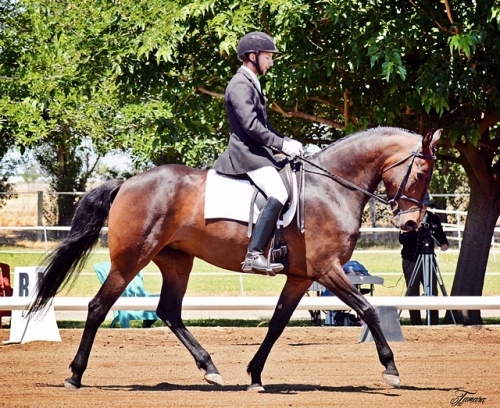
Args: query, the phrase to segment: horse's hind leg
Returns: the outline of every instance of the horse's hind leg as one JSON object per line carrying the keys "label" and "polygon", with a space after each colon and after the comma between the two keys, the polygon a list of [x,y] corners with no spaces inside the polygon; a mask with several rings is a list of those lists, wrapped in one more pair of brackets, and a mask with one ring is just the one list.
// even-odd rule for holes
{"label": "horse's hind leg", "polygon": [[270,353],[273,346],[284,330],[298,304],[312,281],[301,279],[297,279],[288,277],[279,298],[277,306],[269,323],[269,328],[264,340],[255,355],[250,362],[247,369],[248,374],[251,376],[251,384],[246,390],[260,391],[264,389],[262,383],[261,375],[263,371],[265,363]]}
{"label": "horse's hind leg", "polygon": [[204,379],[209,383],[222,386],[224,383],[221,376],[208,353],[187,329],[184,324],[181,317],[182,307],[182,301],[185,294],[189,278],[193,263],[193,257],[175,249],[165,248],[153,261],[157,264],[161,271],[163,277],[163,281],[159,304],[157,310],[157,314],[165,323],[188,350],[192,354],[198,368],[205,371]]}
{"label": "horse's hind leg", "polygon": [[70,366],[73,375],[64,381],[65,388],[80,388],[82,377],[87,367],[89,357],[96,334],[99,327],[105,319],[107,314],[118,298],[122,293],[129,282],[123,279],[121,275],[115,271],[115,266],[112,264],[108,277],[94,298],[89,302],[87,319],[81,341],[76,355]]}
{"label": "horse's hind leg", "polygon": [[400,377],[394,361],[394,355],[385,337],[381,328],[379,319],[373,307],[368,301],[350,282],[343,272],[334,277],[328,276],[318,282],[320,283],[335,294],[341,300],[356,311],[356,312],[368,327],[373,337],[381,364],[386,368],[382,374],[384,381],[395,387],[400,387]]}

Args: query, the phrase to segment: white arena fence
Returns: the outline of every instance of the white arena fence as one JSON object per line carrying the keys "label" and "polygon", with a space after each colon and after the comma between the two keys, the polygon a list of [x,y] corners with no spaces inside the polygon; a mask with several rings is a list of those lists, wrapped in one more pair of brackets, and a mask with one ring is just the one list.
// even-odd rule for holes
{"label": "white arena fence", "polygon": [[[44,195],[82,195],[85,193],[65,192],[48,192],[44,191],[43,184],[35,184],[23,183],[26,185],[19,185],[18,199],[10,199],[7,203],[6,207],[0,209],[0,218],[5,221],[0,223],[0,234],[3,230],[20,231],[24,230],[39,231],[38,240],[44,241],[46,252],[48,249],[48,231],[69,231],[69,227],[43,226],[43,205]],[[445,214],[450,216],[454,223],[444,223],[443,226],[449,240],[457,245],[460,250],[462,239],[464,228],[464,222],[467,216],[467,212],[456,209],[450,210],[433,209],[433,212]],[[378,241],[381,237],[377,233],[384,233],[395,234],[399,231],[395,228],[375,227],[376,209],[377,204],[372,198],[370,201],[370,213],[372,213],[372,228],[361,228],[360,233],[368,234],[369,238]],[[11,221],[21,218],[25,219],[26,215],[30,219],[33,225],[38,224],[38,226],[4,226]],[[493,236],[491,244],[495,251],[500,245],[500,227],[497,227]],[[463,197],[467,198],[469,194],[432,194],[432,197],[444,196],[445,197]],[[496,254],[493,250],[494,259],[496,263]],[[397,242],[397,237],[393,241],[391,237],[392,243]],[[21,191],[26,189],[27,187],[29,191]],[[108,229],[103,229],[104,233]]]}
{"label": "white arena fence", "polygon": [[[500,296],[484,296],[480,297],[460,296],[441,297],[423,296],[419,297],[391,296],[369,296],[369,301],[374,307],[385,306],[395,307],[400,310],[500,310]],[[236,297],[185,297],[183,303],[183,311],[246,311],[250,310],[271,311],[277,307],[278,297]],[[351,309],[336,297],[330,296],[322,297],[303,297],[296,310],[347,310]],[[158,303],[158,297],[120,297],[113,306],[111,310],[156,310]],[[51,303],[55,311],[87,311],[91,297],[62,297],[56,296]],[[0,297],[0,310],[28,310],[30,301],[28,298],[16,297]]]}
{"label": "white arena fence", "polygon": [[[465,297],[459,296],[441,297],[371,296],[368,301],[375,307],[384,306],[392,306],[400,310],[500,310],[500,296]],[[185,297],[183,303],[183,311],[221,311],[225,310],[238,311],[252,310],[271,311],[275,310],[279,297],[245,297],[241,274],[239,274],[242,295],[238,297]],[[299,304],[296,310],[349,310],[350,308],[334,296],[305,296]],[[158,302],[158,297],[120,297],[114,305],[111,310],[156,310]],[[51,303],[55,311],[87,311],[91,297],[62,297],[56,296]],[[444,231],[454,234],[447,239],[457,240],[460,248],[464,228],[464,224],[460,222],[468,213],[459,210],[449,211],[437,209],[433,211],[455,215],[456,224],[443,224]],[[40,226],[29,226],[25,227],[11,226],[0,226],[0,232],[4,230],[26,230],[39,231],[45,243],[45,251],[49,251],[47,235],[47,231],[69,231],[70,227]],[[29,300],[25,298],[11,297],[0,297],[0,310],[27,310],[29,306]],[[382,228],[361,228],[360,233],[398,232],[397,228]],[[500,246],[500,242],[495,242],[495,235],[492,239],[492,251],[495,258],[496,246]],[[34,251],[0,251],[4,253],[32,252]],[[496,227],[495,234],[500,234],[500,227]],[[107,228],[103,228],[102,232],[107,232]]]}
{"label": "white arena fence", "polygon": [[[45,245],[45,250],[49,251],[49,241],[47,233],[49,231],[70,231],[70,226],[0,226],[0,233],[3,231],[39,231],[40,237],[43,241]],[[453,233],[453,236],[447,236],[448,240],[457,241],[459,249],[461,246],[462,237],[465,226],[459,222],[456,224],[443,224],[443,230],[446,232]],[[396,234],[400,231],[393,227],[360,227],[360,233],[392,233]],[[500,227],[495,227],[491,245],[495,253],[496,248],[500,248],[500,241],[495,238],[496,234],[500,235]],[[104,227],[100,232],[107,232],[107,227]]]}

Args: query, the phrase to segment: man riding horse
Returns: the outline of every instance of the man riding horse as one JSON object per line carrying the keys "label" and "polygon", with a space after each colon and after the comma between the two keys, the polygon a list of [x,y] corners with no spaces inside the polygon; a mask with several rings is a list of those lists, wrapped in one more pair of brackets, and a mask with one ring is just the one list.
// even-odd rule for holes
{"label": "man riding horse", "polygon": [[273,277],[285,267],[280,263],[270,263],[263,254],[272,234],[281,211],[288,198],[287,191],[278,172],[282,166],[272,152],[282,152],[293,158],[303,153],[302,144],[275,131],[267,122],[266,99],[262,91],[257,75],[263,76],[273,65],[273,54],[279,53],[272,38],[261,32],[253,32],[243,36],[238,45],[238,57],[243,63],[226,88],[225,95],[226,112],[229,120],[230,134],[228,149],[220,156],[214,165],[216,171],[229,175],[247,175],[253,182],[267,197],[267,201],[260,213],[251,238],[242,268],[244,272],[267,273]]}

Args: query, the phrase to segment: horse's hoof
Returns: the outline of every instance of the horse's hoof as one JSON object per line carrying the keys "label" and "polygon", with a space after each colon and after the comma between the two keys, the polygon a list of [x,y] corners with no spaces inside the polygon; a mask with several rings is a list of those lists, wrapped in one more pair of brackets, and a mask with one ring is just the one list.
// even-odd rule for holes
{"label": "horse's hoof", "polygon": [[207,382],[211,384],[220,386],[224,386],[224,382],[220,374],[206,374],[204,377]]}
{"label": "horse's hoof", "polygon": [[80,385],[75,383],[72,379],[73,378],[67,378],[64,382],[64,387],[67,389],[78,389],[82,386]]}
{"label": "horse's hoof", "polygon": [[259,392],[265,391],[264,387],[260,384],[251,384],[246,390],[246,391]]}
{"label": "horse's hoof", "polygon": [[385,382],[390,385],[396,388],[399,388],[401,385],[401,381],[399,376],[397,375],[387,374],[383,374],[382,377]]}

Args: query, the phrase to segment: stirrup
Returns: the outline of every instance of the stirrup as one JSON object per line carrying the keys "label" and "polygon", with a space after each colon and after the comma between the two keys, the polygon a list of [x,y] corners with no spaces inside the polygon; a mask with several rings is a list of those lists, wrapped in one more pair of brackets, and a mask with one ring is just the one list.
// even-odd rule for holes
{"label": "stirrup", "polygon": [[[258,253],[254,253],[248,252],[245,259],[242,263],[242,269],[244,272],[261,273],[265,273],[272,277],[276,276],[276,273],[284,269],[283,265],[279,263],[270,263],[262,254]],[[260,266],[253,264],[257,261],[263,261]]]}

